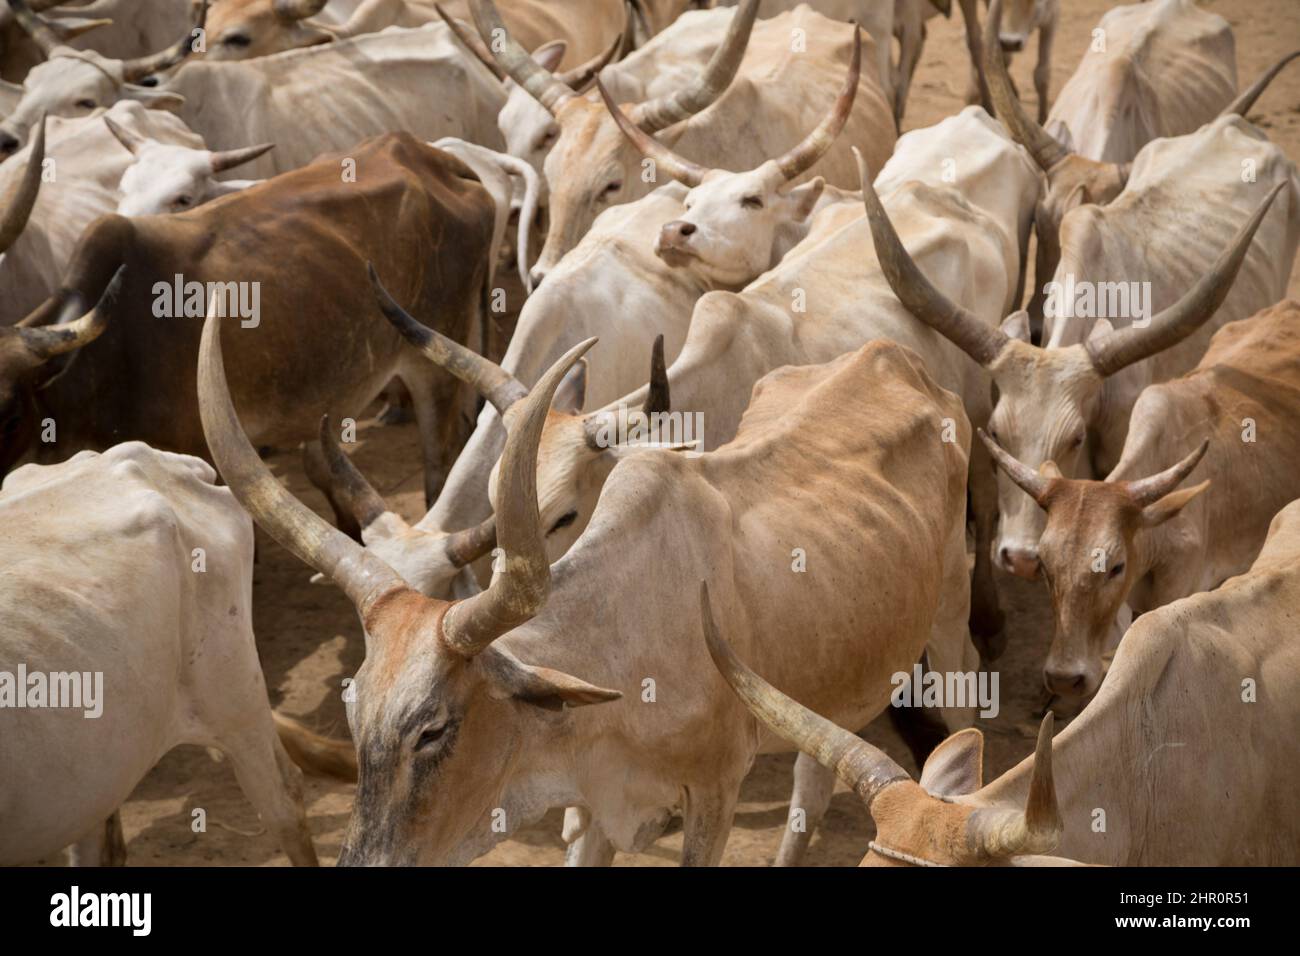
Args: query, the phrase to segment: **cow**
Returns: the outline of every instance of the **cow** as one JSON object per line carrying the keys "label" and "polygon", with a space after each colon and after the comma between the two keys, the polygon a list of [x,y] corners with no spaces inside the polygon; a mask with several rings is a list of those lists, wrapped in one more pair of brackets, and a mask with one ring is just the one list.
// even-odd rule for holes
{"label": "cow", "polygon": [[[749,0],[734,14],[726,36],[695,83],[668,96],[621,108],[633,124],[648,135],[664,130],[667,143],[700,164],[750,166],[782,152],[798,139],[804,105],[824,81],[829,101],[840,82],[839,65],[851,58],[850,29],[803,9],[762,23],[745,49],[757,10],[757,0]],[[554,114],[560,131],[543,164],[550,193],[547,239],[533,271],[534,286],[575,246],[601,209],[648,193],[658,176],[625,138],[602,103],[574,95],[507,38],[496,55],[504,70]],[[864,75],[846,133],[814,169],[833,185],[849,186],[852,164],[848,143],[862,144],[873,170],[880,169],[893,143],[894,131],[885,96],[870,75]],[[489,0],[474,0],[473,10],[481,34],[504,29]],[[791,52],[791,31],[798,29],[806,36],[806,51]]]}
{"label": "cow", "polygon": [[[143,84],[150,77],[177,64],[190,53],[192,46],[189,30],[171,46],[159,52],[127,60],[110,59],[91,50],[77,50],[65,45],[48,22],[30,10],[24,0],[11,0],[10,7],[18,23],[31,37],[47,58],[29,71],[23,80],[21,100],[0,123],[0,157],[8,157],[24,144],[31,128],[43,116],[82,116],[122,99],[134,99],[152,108],[175,109],[181,104],[180,97]],[[205,0],[197,12],[193,29],[201,31],[205,23],[207,6]]]}
{"label": "cow", "polygon": [[[265,178],[306,165],[323,153],[345,149],[366,137],[401,128],[427,141],[451,135],[495,149],[502,145],[494,121],[505,98],[500,84],[474,57],[464,52],[443,23],[414,29],[394,28],[381,33],[240,62],[189,62],[152,88],[132,83],[178,62],[191,47],[187,34],[167,61],[137,66],[50,45],[51,57],[28,75],[19,107],[0,124],[0,156],[19,149],[30,126],[43,111],[52,116],[81,116],[125,98],[140,99],[149,105],[173,109],[212,151],[239,149],[256,142],[276,142],[278,147],[247,164],[247,178]],[[348,171],[340,158],[340,176]]]}
{"label": "cow", "polygon": [[[1190,0],[1159,0],[1110,10],[1098,26],[1105,40],[1100,49],[1090,48],[1061,93],[1044,130],[1019,105],[1002,61],[994,57],[986,60],[987,79],[996,110],[1017,141],[1027,147],[1047,177],[1047,188],[1035,219],[1038,242],[1035,294],[1028,309],[1035,324],[1042,318],[1044,295],[1041,289],[1060,263],[1060,230],[1066,213],[1080,205],[1109,203],[1124,190],[1139,151],[1154,139],[1192,134],[1220,115],[1244,115],[1277,73],[1296,53],[1277,63],[1236,100],[1235,44],[1230,26],[1223,18],[1197,8]],[[995,1],[990,11],[986,39],[997,30],[1001,5]]]}
{"label": "cow", "polygon": [[[1105,476],[1118,461],[1134,401],[1147,385],[1177,376],[1196,364],[1215,329],[1283,299],[1300,237],[1300,181],[1293,163],[1255,127],[1230,111],[1191,135],[1155,140],[1140,152],[1123,193],[1107,206],[1083,205],[1068,212],[1061,226],[1062,258],[1050,285],[1046,285],[1042,347],[1032,345],[1027,312],[1012,313],[998,329],[937,291],[888,236],[885,221],[873,222],[874,241],[892,246],[886,277],[912,314],[956,343],[992,375],[999,395],[987,431],[1004,449],[1033,469],[1052,459],[1067,478]],[[1004,570],[1030,579],[1038,574],[1037,543],[1043,527],[1040,509],[1004,475],[998,478],[999,523],[992,561]],[[1267,216],[1270,202],[1281,190],[1287,194]]]}
{"label": "cow", "polygon": [[[191,198],[210,198],[208,182],[209,156],[222,165],[240,152],[212,153],[174,114],[148,109],[136,101],[122,100],[107,110],[76,118],[49,118],[45,149],[52,175],[42,186],[24,234],[0,261],[0,283],[7,293],[0,309],[0,326],[11,325],[39,305],[57,289],[64,268],[85,228],[101,215],[114,212],[127,199],[122,181],[137,157],[123,148],[108,126],[109,121],[126,139],[148,142],[151,157],[172,156],[184,161],[125,184],[125,188],[151,191],[155,176],[170,180],[183,168],[193,175]],[[0,168],[0,189],[13,188],[20,178],[23,162],[34,156],[33,143],[28,144]],[[227,188],[218,182],[215,192]],[[173,198],[185,191],[178,187]]]}
{"label": "cow", "polygon": [[[366,0],[351,4],[345,19],[330,21],[328,0],[217,0],[211,14],[209,32],[212,39],[206,58],[225,60],[248,59],[380,31],[389,27],[419,27],[439,20],[438,4],[421,0]],[[629,25],[639,23],[638,0],[502,0],[503,15],[510,30],[530,52],[546,44],[558,41],[558,60],[572,66],[602,54]],[[443,6],[450,16],[469,20],[466,0],[450,0]],[[670,8],[685,9],[685,0],[672,0]]]}
{"label": "cow", "polygon": [[[1263,549],[1247,571],[1213,591],[1195,594],[1143,615],[1130,628],[1095,699],[1054,741],[1052,713],[1044,717],[1033,754],[987,785],[983,778],[983,736],[973,728],[954,734],[930,755],[917,782],[886,754],[782,692],[745,665],[723,639],[732,633],[713,618],[707,591],[702,594],[701,611],[709,652],[723,677],[762,726],[792,743],[832,772],[863,801],[876,826],[862,866],[1031,866],[1082,863],[1124,866],[1271,866],[1300,864],[1300,766],[1294,758],[1294,739],[1300,724],[1300,645],[1292,625],[1300,603],[1300,502],[1293,502],[1273,517]],[[789,678],[756,664],[781,687]],[[1106,812],[1106,827],[1096,826],[1098,807]]]}
{"label": "cow", "polygon": [[[297,865],[317,864],[302,805],[301,776],[277,740],[252,627],[253,525],[228,488],[219,487],[210,464],[131,441],[100,453],[84,452],[56,466],[27,465],[9,474],[0,488],[0,521],[7,528],[0,545],[5,571],[0,580],[0,757],[6,769],[0,784],[0,865],[30,864],[73,844],[75,863],[124,863],[117,811],[156,762],[178,744],[213,747],[229,757],[240,786],[290,860]],[[49,696],[33,705],[33,680],[39,676]]]}
{"label": "cow", "polygon": [[[609,477],[598,518],[552,573],[545,555],[537,503],[536,447],[555,389],[591,341],[573,347],[506,415],[509,436],[495,493],[496,529],[504,567],[485,592],[451,604],[418,594],[381,560],[323,522],[272,480],[242,431],[225,385],[219,319],[210,317],[204,332],[199,385],[205,430],[220,472],[265,530],[349,594],[363,621],[368,649],[349,714],[360,774],[340,864],[465,863],[552,806],[581,806],[613,848],[634,852],[658,837],[678,805],[685,814],[684,865],[718,863],[741,783],[757,748],[753,737],[717,721],[716,700],[694,684],[702,664],[696,628],[673,607],[678,577],[725,576],[729,616],[792,678],[835,712],[862,721],[885,705],[889,673],[909,667],[927,646],[956,669],[974,657],[966,631],[965,492],[967,426],[960,402],[933,382],[915,354],[878,342],[823,368],[786,369],[764,381],[732,446],[700,458],[656,451],[630,457]],[[565,707],[616,701],[650,675],[678,704],[647,709],[631,700],[572,715]],[[868,653],[854,638],[863,628],[849,595],[873,594],[889,633],[876,633]],[[794,546],[833,564],[836,573],[785,576]],[[820,640],[789,653],[792,626]],[[662,568],[665,552],[674,555],[672,574],[645,575],[645,561]],[[600,676],[604,687],[565,673],[574,666]],[[880,518],[896,508],[917,519],[901,524]],[[837,491],[828,497],[797,493],[810,484]],[[954,441],[941,440],[942,420],[955,422]],[[604,653],[610,633],[618,633],[619,654]],[[882,567],[907,566],[885,584]],[[762,519],[737,525],[738,509]]]}
{"label": "cow", "polygon": [[[737,292],[714,290],[698,298],[683,345],[667,372],[675,409],[702,415],[702,447],[711,449],[733,436],[754,383],[774,367],[823,363],[876,337],[901,342],[924,356],[930,371],[943,386],[963,397],[969,419],[982,426],[989,413],[989,382],[966,357],[916,321],[904,309],[873,261],[869,232],[856,196],[852,203],[832,202],[810,219],[806,236],[772,269]],[[952,290],[991,323],[1016,299],[1038,184],[1032,161],[981,108],[971,107],[931,128],[906,134],[878,180],[892,211],[905,218],[905,240],[952,284]],[[561,553],[588,526],[604,481],[623,451],[595,441],[596,432],[646,403],[645,386],[601,405],[589,393],[586,413],[568,402],[554,409],[544,434],[541,455],[542,516],[552,554]],[[485,474],[495,453],[481,423],[423,526],[431,528],[461,528],[487,517]],[[989,658],[1001,651],[1001,623],[988,559],[977,559],[972,628]],[[981,552],[992,541],[995,491],[989,464],[981,457],[970,478]],[[955,143],[962,143],[963,159],[955,168],[945,165]],[[595,377],[604,362],[592,362],[587,377]],[[407,326],[408,339],[418,345],[422,339]],[[946,181],[949,168],[956,173],[956,184]],[[694,275],[699,264],[693,259],[687,275]]]}
{"label": "cow", "polygon": [[[0,354],[7,358],[0,388],[11,393],[11,427],[0,453],[0,467],[7,469],[29,446],[44,460],[134,437],[166,450],[206,456],[192,378],[200,324],[192,320],[211,297],[248,332],[233,343],[235,393],[254,436],[263,445],[314,440],[321,413],[362,409],[395,374],[412,391],[426,465],[426,490],[433,501],[445,457],[454,447],[472,395],[410,351],[374,309],[358,247],[368,248],[377,268],[397,294],[435,313],[449,337],[464,343],[479,317],[494,215],[492,201],[468,166],[402,132],[367,139],[348,152],[360,172],[355,182],[339,182],[340,156],[326,156],[309,166],[180,214],[135,218],[107,215],[90,226],[73,256],[61,288],[20,328],[0,329]],[[78,314],[97,299],[121,264],[127,269],[120,296],[97,311],[94,322],[48,325],[54,312]],[[57,423],[56,441],[34,442],[36,429],[47,418]],[[63,375],[51,352],[80,352]],[[309,465],[318,457],[309,443]]]}
{"label": "cow", "polygon": [[[1300,496],[1300,303],[1289,300],[1219,329],[1199,364],[1181,377],[1147,387],[1135,402],[1121,459],[1104,481],[1063,479],[1050,463],[1035,471],[1018,461],[980,433],[999,466],[1047,515],[1038,551],[1052,599],[1057,630],[1042,673],[1047,690],[1062,699],[1091,697],[1101,682],[1104,653],[1118,635],[1116,622],[1122,605],[1140,615],[1192,594],[1217,587],[1229,577],[1246,572],[1263,543],[1274,514]],[[1193,474],[1199,483],[1182,489],[1179,484]]]}
{"label": "cow", "polygon": [[45,124],[42,122],[33,141],[30,154],[21,165],[21,172],[0,199],[0,263],[4,262],[10,249],[24,232],[39,196],[45,152]]}

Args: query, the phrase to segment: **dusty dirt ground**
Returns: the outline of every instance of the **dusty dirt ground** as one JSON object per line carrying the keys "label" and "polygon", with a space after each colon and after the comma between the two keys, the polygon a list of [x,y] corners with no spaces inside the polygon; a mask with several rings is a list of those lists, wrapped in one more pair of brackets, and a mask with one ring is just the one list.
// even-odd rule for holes
{"label": "dusty dirt ground", "polygon": [[[340,680],[356,671],[362,660],[361,630],[350,604],[336,589],[308,584],[309,571],[259,531],[260,560],[255,575],[256,631],[273,704],[324,732],[345,736]],[[228,764],[214,763],[203,749],[186,747],[168,754],[137,789],[122,811],[130,861],[134,865],[283,865],[287,863],[240,792]],[[997,718],[980,724],[986,735],[987,772],[996,775],[1029,753],[1041,698],[1038,672],[1052,629],[1040,585],[1002,577],[1003,602],[1009,613],[1011,641],[1001,662],[1002,709]],[[793,755],[761,757],[746,782],[723,862],[728,865],[770,865],[785,826]],[[952,21],[934,20],[908,106],[906,129],[928,125],[962,108],[968,62],[958,14]],[[1300,4],[1293,0],[1212,1],[1203,5],[1229,19],[1236,33],[1239,80],[1243,86],[1280,55],[1300,44]],[[380,427],[365,421],[355,460],[399,512],[412,521],[422,513],[417,449],[412,426]],[[872,833],[871,821],[855,797],[841,786],[805,860],[817,866],[857,864]],[[1275,82],[1251,118],[1295,159],[1300,159],[1300,68],[1294,65]],[[321,862],[334,862],[351,804],[352,787],[308,779],[305,802]],[[477,862],[481,865],[556,865],[562,863],[561,811],[554,811]],[[1071,73],[1109,0],[1064,0],[1051,87],[1057,92]],[[682,835],[677,824],[643,855],[618,855],[616,865],[674,865],[678,860]],[[296,454],[281,453],[270,461],[298,495],[323,513],[325,503],[304,481]],[[869,737],[910,769],[910,757],[882,718]],[[1012,67],[1019,87],[1031,101],[1033,52],[1018,57]],[[207,810],[207,833],[191,833],[189,812],[197,806]],[[1291,295],[1300,295],[1299,269],[1291,279]]]}

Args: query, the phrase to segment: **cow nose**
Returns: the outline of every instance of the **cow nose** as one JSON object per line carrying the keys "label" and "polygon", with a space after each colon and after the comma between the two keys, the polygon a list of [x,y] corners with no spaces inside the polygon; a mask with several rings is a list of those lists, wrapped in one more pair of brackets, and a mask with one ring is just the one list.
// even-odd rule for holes
{"label": "cow nose", "polygon": [[1078,697],[1082,695],[1086,684],[1086,676],[1080,671],[1069,667],[1058,669],[1048,666],[1044,671],[1044,679],[1047,689],[1053,694],[1064,697]]}
{"label": "cow nose", "polygon": [[1030,580],[1037,578],[1040,567],[1040,562],[1036,549],[1003,546],[999,550],[999,562],[1003,569],[1014,575]]}
{"label": "cow nose", "polygon": [[17,151],[20,146],[20,141],[12,134],[6,131],[0,131],[0,155],[7,156],[11,155]]}
{"label": "cow nose", "polygon": [[1006,52],[1012,53],[1022,51],[1025,41],[1023,37],[1017,37],[999,36],[1001,48]]}
{"label": "cow nose", "polygon": [[676,220],[663,225],[661,232],[661,243],[666,246],[679,245],[696,232],[697,228],[695,224],[681,220]]}

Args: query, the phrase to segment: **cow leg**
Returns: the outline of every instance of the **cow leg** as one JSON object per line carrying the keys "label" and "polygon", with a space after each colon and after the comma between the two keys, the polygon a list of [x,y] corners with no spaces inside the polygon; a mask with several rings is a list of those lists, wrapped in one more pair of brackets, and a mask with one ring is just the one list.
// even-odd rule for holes
{"label": "cow leg", "polygon": [[329,470],[319,440],[312,440],[303,443],[303,468],[308,481],[325,496],[334,514],[336,526],[356,541],[361,541],[361,530],[356,518],[335,499]]}
{"label": "cow leg", "polygon": [[1038,59],[1033,76],[1038,102],[1038,124],[1046,125],[1050,105],[1049,98],[1049,91],[1051,67],[1051,55],[1056,23],[1051,21],[1040,26]]}
{"label": "cow leg", "polygon": [[126,861],[126,849],[119,811],[116,811],[101,824],[70,847],[70,865],[75,867],[114,866],[124,866]]}
{"label": "cow leg", "polygon": [[835,773],[825,768],[809,755],[801,753],[797,756],[794,768],[794,782],[789,815],[775,864],[782,867],[799,865],[811,841],[813,834],[829,807],[835,784]]}
{"label": "cow leg", "polygon": [[919,771],[934,748],[949,736],[950,731],[940,715],[929,709],[922,707],[891,707],[887,708],[890,723],[908,748]]}
{"label": "cow leg", "polygon": [[615,853],[615,848],[597,824],[593,822],[589,811],[579,807],[570,807],[566,809],[563,835],[566,845],[565,866],[582,867],[611,866]]}
{"label": "cow leg", "polygon": [[265,709],[265,718],[258,717],[256,728],[248,728],[232,736],[218,739],[216,746],[230,757],[240,787],[289,859],[295,866],[317,866],[318,862],[306,821],[302,795],[302,774],[290,759],[277,738],[269,709]]}
{"label": "cow leg", "polygon": [[990,96],[984,77],[982,67],[982,39],[978,15],[978,0],[960,0],[960,4],[965,28],[967,46],[971,61],[971,78],[966,99],[967,103],[978,103],[992,116],[994,112]]}
{"label": "cow leg", "polygon": [[969,633],[983,661],[994,661],[1003,653],[1006,645],[1005,619],[1001,610],[992,564],[992,548],[996,527],[997,505],[996,481],[988,451],[981,442],[972,442],[968,480],[969,493],[975,528],[975,554],[970,588]]}
{"label": "cow leg", "polygon": [[684,836],[680,866],[716,866],[720,863],[732,824],[739,793],[739,781],[728,788],[714,787],[707,789],[686,788],[686,796],[683,809],[684,823]]}

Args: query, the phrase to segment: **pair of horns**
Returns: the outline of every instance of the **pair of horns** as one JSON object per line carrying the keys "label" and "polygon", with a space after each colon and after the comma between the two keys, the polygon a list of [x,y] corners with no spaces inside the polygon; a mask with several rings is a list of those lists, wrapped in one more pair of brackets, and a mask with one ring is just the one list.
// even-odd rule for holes
{"label": "pair of horns", "polygon": [[[985,433],[982,429],[978,429],[979,436],[1000,468],[1041,507],[1046,509],[1049,504],[1049,493],[1055,482],[1063,479],[1053,463],[1046,463],[1042,469],[1036,470],[1015,458]],[[1154,503],[1172,492],[1192,471],[1203,457],[1210,445],[1207,438],[1194,450],[1174,465],[1152,476],[1120,483],[1136,506],[1145,507]]]}
{"label": "pair of horns", "polygon": [[[382,496],[370,483],[341,448],[335,435],[328,415],[323,415],[320,423],[319,438],[330,475],[331,488],[335,498],[356,520],[363,530],[389,510]],[[447,535],[443,540],[444,551],[453,566],[459,568],[479,559],[491,551],[496,545],[495,516],[490,516],[477,526]]]}
{"label": "pair of horns", "polygon": [[[758,9],[758,0],[745,0],[731,21],[724,39],[698,78],[686,88],[640,105],[633,112],[633,123],[642,130],[652,133],[688,118],[712,104],[728,87],[739,68]],[[480,35],[500,71],[518,84],[553,114],[576,93],[569,85],[543,67],[509,34],[492,0],[470,0],[471,12]],[[623,41],[619,37],[606,56],[611,57]],[[593,76],[604,63],[588,71]],[[444,15],[454,30],[452,21]]]}
{"label": "pair of horns", "polygon": [[[255,452],[240,425],[229,391],[223,363],[220,320],[210,311],[203,330],[198,367],[198,387],[202,424],[215,464],[238,499],[263,528],[307,564],[331,579],[351,599],[369,630],[381,598],[410,590],[391,567],[315,514],[293,496],[277,481]],[[574,347],[550,368],[513,417],[501,466],[502,483],[497,524],[498,542],[505,554],[506,567],[480,595],[444,606],[441,638],[448,648],[465,659],[474,656],[503,634],[533,617],[543,606],[549,586],[549,568],[542,540],[536,493],[536,451],[553,392],[569,369],[595,342],[593,338]]]}
{"label": "pair of horns", "polygon": [[[219,173],[240,166],[257,158],[274,148],[275,143],[266,143],[238,149],[210,152],[213,173]],[[152,141],[117,124],[106,113],[102,119],[114,137],[133,155],[139,156],[142,149]]]}
{"label": "pair of horns", "polygon": [[[581,93],[588,85],[597,73],[621,54],[626,44],[626,34],[620,34],[606,50],[582,64],[552,75],[572,93]],[[501,82],[511,78],[493,57],[488,48],[458,20],[447,13],[440,4],[435,4],[436,11],[455,37]]]}
{"label": "pair of horns", "polygon": [[[791,181],[815,165],[830,148],[848,120],[858,90],[861,61],[861,28],[855,25],[852,58],[844,83],[830,110],[814,130],[801,142],[774,161],[784,180]],[[601,81],[597,78],[597,86],[607,109],[626,138],[645,156],[653,160],[657,169],[661,169],[674,179],[692,188],[701,184],[711,170],[683,158],[659,142],[618,108]]]}
{"label": "pair of horns", "polygon": [[[1146,327],[1129,326],[1116,329],[1100,337],[1090,339],[1084,346],[1095,369],[1103,378],[1172,346],[1190,336],[1217,311],[1230,290],[1256,232],[1276,196],[1286,184],[1277,184],[1240,228],[1213,265],[1178,301],[1155,316]],[[865,208],[880,266],[897,298],[916,318],[938,331],[982,365],[988,368],[1011,340],[1002,331],[980,320],[975,314],[945,297],[921,272],[901,242],[876,192],[864,160],[856,149]]]}
{"label": "pair of horns", "polygon": [[[715,666],[743,703],[765,726],[832,771],[863,800],[869,810],[874,798],[889,785],[911,779],[905,770],[882,751],[778,691],[741,662],[719,632],[712,609],[707,582],[700,583],[700,605],[705,641]],[[975,809],[968,837],[971,849],[995,858],[1048,852],[1057,844],[1062,828],[1053,782],[1051,745],[1053,718],[1049,711],[1040,727],[1025,812]]]}
{"label": "pair of horns", "polygon": [[[195,21],[192,26],[178,42],[168,49],[147,56],[121,61],[124,80],[128,82],[136,82],[148,76],[170,68],[183,60],[192,50],[192,31],[202,29],[206,21],[208,2],[204,0],[197,9]],[[30,8],[25,0],[10,0],[9,4],[15,20],[48,57],[64,43],[55,28]]]}

